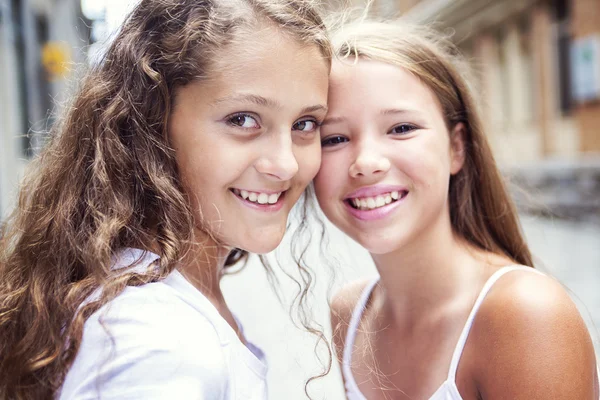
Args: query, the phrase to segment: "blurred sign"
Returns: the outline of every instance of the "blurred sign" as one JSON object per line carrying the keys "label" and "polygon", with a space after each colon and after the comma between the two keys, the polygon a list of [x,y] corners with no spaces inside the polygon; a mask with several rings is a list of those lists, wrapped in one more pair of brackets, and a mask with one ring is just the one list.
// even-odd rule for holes
{"label": "blurred sign", "polygon": [[41,56],[42,64],[47,73],[49,81],[51,81],[66,77],[70,71],[71,57],[71,52],[69,46],[63,42],[54,42],[50,41],[45,43],[41,51],[42,52]]}
{"label": "blurred sign", "polygon": [[570,54],[571,68],[572,92],[573,100],[577,102],[584,102],[597,99],[600,99],[600,35],[594,34],[573,41]]}

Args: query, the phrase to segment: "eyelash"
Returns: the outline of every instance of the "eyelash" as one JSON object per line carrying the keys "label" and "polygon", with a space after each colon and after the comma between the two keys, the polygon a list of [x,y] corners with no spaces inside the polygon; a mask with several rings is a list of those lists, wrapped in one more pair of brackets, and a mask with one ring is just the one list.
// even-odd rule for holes
{"label": "eyelash", "polygon": [[[255,129],[260,128],[260,125],[258,121],[258,118],[248,113],[237,113],[227,117],[226,122],[230,125],[238,128],[247,129]],[[250,118],[255,121],[258,126],[259,127],[244,127],[241,125],[237,124],[233,122],[235,118],[239,118],[242,117]]]}
{"label": "eyelash", "polygon": [[298,130],[294,128],[298,125],[298,124],[310,122],[314,124],[314,128],[310,130],[306,131],[299,130],[304,133],[312,133],[318,130],[321,125],[321,124],[318,120],[309,118],[307,119],[300,120],[294,123],[292,127],[294,130]]}
{"label": "eyelash", "polygon": [[321,142],[322,147],[328,147],[337,145],[343,143],[348,142],[348,138],[338,135],[337,136],[333,136],[325,138]]}
{"label": "eyelash", "polygon": [[[394,126],[388,133],[388,134],[400,136],[406,135],[419,128],[417,126],[410,124],[405,123]],[[322,147],[328,147],[338,145],[349,141],[349,139],[343,136],[337,135],[338,136],[333,136],[325,138],[321,142]],[[394,132],[394,130],[402,127],[409,128],[402,132]]]}
{"label": "eyelash", "polygon": [[[251,114],[241,112],[243,113],[237,113],[230,116],[226,119],[227,123],[232,126],[244,129],[256,129],[261,128],[257,118]],[[321,124],[318,120],[309,118],[305,119],[296,122],[292,125],[293,130],[298,130],[304,133],[312,133],[318,130]],[[233,122],[236,118],[241,118],[239,117],[249,118],[255,121],[257,126],[255,127],[243,127],[243,124],[240,124]],[[313,123],[314,127],[308,131],[304,131],[295,128],[297,125],[303,123]]]}
{"label": "eyelash", "polygon": [[[417,129],[418,129],[418,127],[414,125],[406,123],[402,123],[395,126],[387,133],[389,134],[396,135],[400,136],[408,134],[413,131]],[[403,132],[394,132],[394,130],[402,127],[406,127],[409,129]]]}

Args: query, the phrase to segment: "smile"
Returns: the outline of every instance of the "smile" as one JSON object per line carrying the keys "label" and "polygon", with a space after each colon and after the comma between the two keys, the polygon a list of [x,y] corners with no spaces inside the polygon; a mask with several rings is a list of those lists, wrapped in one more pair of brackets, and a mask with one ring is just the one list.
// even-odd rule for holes
{"label": "smile", "polygon": [[230,190],[238,197],[250,203],[253,203],[259,206],[267,206],[277,204],[282,197],[285,191],[279,192],[254,192],[247,190],[234,188]]}
{"label": "smile", "polygon": [[405,197],[409,193],[406,191],[391,191],[391,192],[379,194],[380,195],[369,197],[359,197],[349,198],[345,201],[353,208],[357,210],[372,210],[380,208],[393,203]]}

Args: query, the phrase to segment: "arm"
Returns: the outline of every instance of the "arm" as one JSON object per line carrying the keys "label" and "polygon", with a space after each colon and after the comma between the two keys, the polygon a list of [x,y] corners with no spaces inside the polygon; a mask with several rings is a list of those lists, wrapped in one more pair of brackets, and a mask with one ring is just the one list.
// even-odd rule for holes
{"label": "arm", "polygon": [[526,272],[508,274],[490,293],[481,308],[473,327],[473,356],[476,366],[473,370],[474,379],[482,400],[507,399],[584,399],[595,400],[599,399],[594,349],[589,333],[575,305],[561,285],[551,278]]}

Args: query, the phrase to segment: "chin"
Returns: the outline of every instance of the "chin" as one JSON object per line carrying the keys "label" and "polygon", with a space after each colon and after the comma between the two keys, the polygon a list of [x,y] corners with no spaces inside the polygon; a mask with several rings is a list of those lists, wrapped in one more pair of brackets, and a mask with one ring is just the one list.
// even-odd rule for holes
{"label": "chin", "polygon": [[353,237],[356,242],[371,254],[375,254],[380,255],[387,254],[393,252],[398,249],[398,241],[386,240],[381,238],[374,235],[368,236],[363,236]]}
{"label": "chin", "polygon": [[245,238],[237,247],[245,250],[251,253],[258,254],[265,254],[271,252],[277,248],[283,239],[283,233],[279,234],[271,234],[262,232],[257,234],[252,238]]}
{"label": "chin", "polygon": [[388,246],[377,244],[378,245],[372,244],[365,244],[367,245],[363,245],[363,246],[370,254],[381,255],[387,254],[392,252],[397,249],[393,246]]}
{"label": "chin", "polygon": [[279,244],[281,241],[280,239],[279,241],[267,243],[262,243],[254,245],[249,245],[245,247],[245,250],[249,252],[250,253],[262,255],[269,253],[276,249]]}

